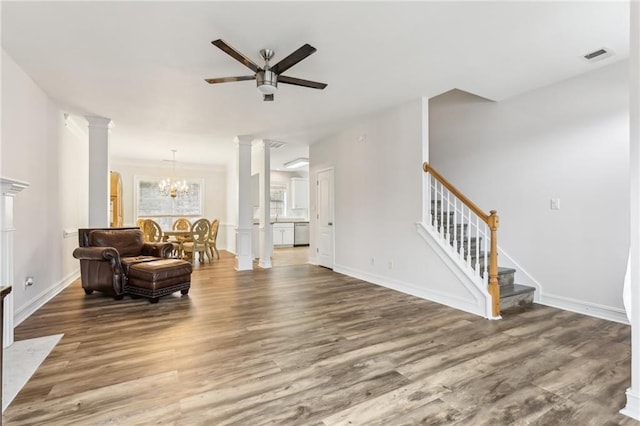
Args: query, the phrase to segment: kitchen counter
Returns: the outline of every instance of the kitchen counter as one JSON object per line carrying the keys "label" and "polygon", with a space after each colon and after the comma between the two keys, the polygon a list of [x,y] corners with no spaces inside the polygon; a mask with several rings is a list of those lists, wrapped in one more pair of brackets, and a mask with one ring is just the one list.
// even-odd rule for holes
{"label": "kitchen counter", "polygon": [[[309,219],[299,218],[280,218],[276,221],[272,217],[271,224],[280,223],[309,223]],[[254,225],[259,225],[260,223],[259,219],[254,219],[253,222]]]}

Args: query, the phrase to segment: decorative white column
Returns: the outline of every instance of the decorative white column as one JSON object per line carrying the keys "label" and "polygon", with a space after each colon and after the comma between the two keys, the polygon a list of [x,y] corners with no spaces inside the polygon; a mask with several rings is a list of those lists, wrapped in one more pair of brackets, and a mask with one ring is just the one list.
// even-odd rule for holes
{"label": "decorative white column", "polygon": [[[1,280],[0,285],[9,285],[15,288],[13,273],[14,265],[13,259],[14,247],[14,232],[15,230],[13,221],[14,215],[14,196],[30,185],[28,183],[6,178],[0,178],[1,186],[0,213],[0,232]],[[14,335],[13,295],[16,291],[13,291],[4,298],[4,306],[3,347],[7,347],[13,343]]]}
{"label": "decorative white column", "polygon": [[236,264],[235,269],[239,271],[253,269],[252,242],[252,219],[251,196],[251,144],[252,138],[247,136],[238,136],[236,140],[238,147],[238,226],[236,230]]}
{"label": "decorative white column", "polygon": [[264,161],[260,169],[260,204],[262,207],[260,219],[260,255],[259,266],[262,268],[272,268],[271,260],[273,245],[273,234],[270,213],[270,153],[271,141],[267,140],[263,140],[262,145]]}
{"label": "decorative white column", "polygon": [[109,163],[108,134],[110,119],[101,117],[87,116],[89,133],[89,213],[88,217],[89,227],[109,227],[109,205],[110,201],[109,186]]}
{"label": "decorative white column", "polygon": [[630,4],[630,116],[630,201],[630,256],[631,330],[631,386],[626,390],[627,403],[621,413],[640,421],[640,3],[633,0]]}

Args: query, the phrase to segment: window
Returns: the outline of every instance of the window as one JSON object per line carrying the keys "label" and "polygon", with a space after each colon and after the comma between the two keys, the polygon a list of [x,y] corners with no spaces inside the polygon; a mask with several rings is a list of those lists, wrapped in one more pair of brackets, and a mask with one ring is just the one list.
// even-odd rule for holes
{"label": "window", "polygon": [[172,224],[178,217],[199,218],[203,216],[202,205],[203,205],[204,183],[204,179],[186,179],[189,189],[188,194],[184,196],[179,196],[175,198],[161,194],[159,188],[159,183],[163,178],[134,176],[134,186],[135,214],[137,218],[150,218],[158,222],[163,229],[171,229]]}
{"label": "window", "polygon": [[270,217],[279,217],[286,216],[287,196],[287,189],[286,185],[278,184],[271,184],[270,191]]}

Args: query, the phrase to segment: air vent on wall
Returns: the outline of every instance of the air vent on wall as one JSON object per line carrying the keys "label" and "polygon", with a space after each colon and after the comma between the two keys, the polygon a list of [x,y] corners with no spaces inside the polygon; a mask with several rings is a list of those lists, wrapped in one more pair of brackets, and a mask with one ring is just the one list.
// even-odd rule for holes
{"label": "air vent on wall", "polygon": [[586,61],[591,62],[597,62],[612,56],[613,52],[608,49],[604,48],[599,49],[586,54],[583,57]]}
{"label": "air vent on wall", "polygon": [[276,141],[270,140],[270,145],[269,145],[271,149],[276,149],[280,148],[286,144],[283,142]]}

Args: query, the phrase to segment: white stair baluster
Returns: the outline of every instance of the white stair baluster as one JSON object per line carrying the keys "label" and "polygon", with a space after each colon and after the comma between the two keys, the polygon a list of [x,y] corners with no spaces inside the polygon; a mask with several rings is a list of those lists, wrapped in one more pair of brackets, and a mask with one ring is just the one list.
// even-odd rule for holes
{"label": "white stair baluster", "polygon": [[450,219],[450,202],[451,194],[448,190],[447,193],[447,205],[446,218],[447,222],[445,236],[447,243],[450,243],[450,235],[451,231],[450,226],[451,226]]}
{"label": "white stair baluster", "polygon": [[472,234],[472,226],[473,224],[471,215],[471,211],[467,206],[468,216],[468,220],[469,232],[466,238],[466,250],[465,250],[467,257],[466,259],[467,267],[471,267],[471,256],[470,243],[470,239],[469,237],[474,234]]}
{"label": "white stair baluster", "polygon": [[457,197],[454,196],[453,203],[453,236],[452,242],[453,246],[455,252],[458,252],[458,243],[457,222],[458,222],[457,217],[457,207],[458,201]]}
{"label": "white stair baluster", "polygon": [[488,259],[488,253],[489,251],[488,246],[488,242],[490,237],[488,231],[488,226],[486,223],[483,225],[484,233],[483,243],[484,259],[484,270],[483,275],[485,283],[488,284],[489,280],[488,268],[489,264]]}
{"label": "white stair baluster", "polygon": [[477,215],[475,216],[476,220],[476,233],[475,256],[476,262],[474,267],[475,271],[475,272],[479,277],[480,271],[480,262],[479,264],[480,258],[479,252],[480,246],[480,219]]}
{"label": "white stair baluster", "polygon": [[431,224],[432,222],[432,215],[431,208],[432,204],[431,199],[432,201],[431,194],[431,186],[432,178],[430,173],[427,173],[427,182],[428,182],[426,191],[427,191],[426,197],[427,199],[427,206],[426,206],[428,210],[426,213],[427,213],[427,223]]}
{"label": "white stair baluster", "polygon": [[437,204],[440,208],[440,227],[439,225],[440,231],[440,233],[441,238],[443,233],[444,219],[444,210],[442,207],[442,201],[444,198],[444,185],[440,184],[440,197]]}

